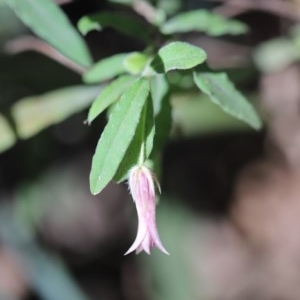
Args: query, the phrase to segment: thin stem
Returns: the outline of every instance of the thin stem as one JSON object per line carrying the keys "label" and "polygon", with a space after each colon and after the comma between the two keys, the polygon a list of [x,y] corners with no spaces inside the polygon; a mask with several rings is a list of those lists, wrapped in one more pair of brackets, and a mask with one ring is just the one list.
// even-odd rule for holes
{"label": "thin stem", "polygon": [[5,46],[5,51],[11,54],[15,54],[26,51],[31,50],[36,51],[45,55],[67,67],[77,73],[82,74],[87,70],[85,68],[77,64],[59,52],[54,48],[43,41],[37,38],[30,36],[24,36],[19,38],[18,38],[8,42]]}

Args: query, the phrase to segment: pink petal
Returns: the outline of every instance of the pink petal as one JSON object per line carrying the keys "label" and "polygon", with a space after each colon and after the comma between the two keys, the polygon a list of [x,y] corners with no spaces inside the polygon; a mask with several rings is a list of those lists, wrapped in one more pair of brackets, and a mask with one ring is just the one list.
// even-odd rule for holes
{"label": "pink petal", "polygon": [[136,238],[134,242],[124,255],[126,255],[136,250],[142,243],[147,233],[147,228],[145,223],[139,221],[138,230]]}

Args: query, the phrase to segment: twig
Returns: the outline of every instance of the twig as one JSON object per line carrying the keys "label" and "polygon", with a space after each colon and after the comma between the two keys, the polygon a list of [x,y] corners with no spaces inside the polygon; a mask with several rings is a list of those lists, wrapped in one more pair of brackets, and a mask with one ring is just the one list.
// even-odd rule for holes
{"label": "twig", "polygon": [[63,55],[54,48],[45,42],[35,37],[31,36],[24,36],[10,41],[4,46],[4,50],[8,53],[13,54],[19,53],[25,51],[32,50],[43,54],[58,62],[72,70],[80,74],[84,73],[86,70],[85,68],[77,64],[68,58]]}
{"label": "twig", "polygon": [[[252,10],[260,10],[275,14],[286,18],[299,21],[300,19],[300,12],[296,8],[291,2],[282,0],[210,0],[208,1],[221,2],[224,4],[215,10],[215,11],[223,14],[224,13],[229,17],[245,11]],[[229,7],[236,9],[231,12],[230,13]]]}

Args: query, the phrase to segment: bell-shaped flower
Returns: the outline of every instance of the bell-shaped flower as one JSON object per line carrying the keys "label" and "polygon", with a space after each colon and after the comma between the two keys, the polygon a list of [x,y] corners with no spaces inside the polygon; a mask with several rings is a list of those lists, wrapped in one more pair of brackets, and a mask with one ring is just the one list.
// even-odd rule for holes
{"label": "bell-shaped flower", "polygon": [[155,216],[156,204],[154,177],[150,170],[144,166],[136,166],[131,169],[129,176],[129,188],[136,206],[138,218],[138,227],[136,239],[132,245],[125,254],[126,255],[134,251],[137,253],[139,253],[144,250],[148,254],[150,254],[151,247],[155,246],[159,249],[166,254],[169,254],[163,246],[157,231],[156,220]]}

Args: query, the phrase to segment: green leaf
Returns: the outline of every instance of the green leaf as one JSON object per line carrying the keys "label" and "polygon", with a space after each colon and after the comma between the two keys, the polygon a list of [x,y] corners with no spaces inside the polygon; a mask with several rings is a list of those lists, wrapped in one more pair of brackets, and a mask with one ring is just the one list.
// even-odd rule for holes
{"label": "green leaf", "polygon": [[165,75],[163,74],[164,75],[159,75],[153,76],[150,80],[150,87],[151,95],[153,100],[154,114],[157,115],[160,111],[163,100],[169,91],[169,84]]}
{"label": "green leaf", "polygon": [[151,67],[158,73],[165,73],[171,70],[179,69],[184,70],[192,68],[204,62],[207,56],[205,52],[200,48],[185,42],[172,42],[164,46],[159,50],[157,55],[156,55],[151,63]]}
{"label": "green leaf", "polygon": [[198,88],[204,93],[209,96],[212,102],[218,105],[227,113],[245,122],[254,128],[257,129],[261,128],[262,124],[260,119],[253,107],[237,89],[234,86],[228,77],[226,73],[212,73],[206,72],[204,73],[194,73],[194,80]]}
{"label": "green leaf", "polygon": [[99,61],[89,70],[83,75],[83,81],[90,84],[93,83],[98,83],[102,81],[110,79],[125,72],[126,70],[123,62],[124,60],[128,55],[128,53],[120,53],[122,54],[117,54],[103,59]]}
{"label": "green leaf", "polygon": [[171,101],[174,120],[174,127],[177,129],[173,132],[179,132],[181,137],[195,137],[211,135],[224,134],[229,133],[229,134],[241,132],[248,132],[253,129],[244,122],[232,116],[225,112],[212,102],[206,94],[201,93],[193,94],[182,93],[172,96],[172,101]]}
{"label": "green leaf", "polygon": [[275,72],[281,70],[285,68],[296,61],[300,59],[299,49],[295,45],[292,41],[286,38],[282,37],[280,38],[276,38],[261,44],[254,52],[254,60],[258,68],[262,71],[268,73]]}
{"label": "green leaf", "polygon": [[148,97],[143,109],[139,123],[137,127],[136,132],[117,171],[113,179],[114,181],[119,182],[123,181],[127,178],[129,170],[135,165],[139,163],[140,155],[142,150],[144,153],[144,161],[148,158],[151,153],[153,147],[153,143],[155,130],[153,112],[153,107],[152,102],[150,97]]}
{"label": "green leaf", "polygon": [[134,77],[127,75],[123,75],[118,78],[106,86],[100,93],[96,99],[93,103],[89,111],[87,120],[88,124],[89,124],[108,107],[115,102],[128,87],[132,81],[133,81]]}
{"label": "green leaf", "polygon": [[67,57],[77,63],[85,67],[91,66],[92,60],[86,45],[80,35],[71,24],[70,22],[62,10],[50,0],[6,0],[7,4],[11,7],[25,24],[30,27],[35,34],[46,41]]}
{"label": "green leaf", "polygon": [[124,158],[137,129],[143,108],[149,94],[149,83],[147,79],[143,78],[139,78],[126,90],[114,107],[110,116],[109,121],[102,134],[98,142],[94,156],[93,155],[92,166],[90,176],[90,187],[92,194],[97,194],[102,190],[115,175],[120,165]]}
{"label": "green leaf", "polygon": [[172,113],[170,101],[169,85],[165,76],[166,75],[158,75],[151,78],[150,85],[151,94],[153,99],[154,111],[155,118],[156,132],[154,140],[154,152],[161,152],[167,141],[170,134],[172,123]]}
{"label": "green leaf", "polygon": [[21,139],[26,139],[31,137],[47,127],[51,125],[59,123],[74,114],[81,111],[90,105],[92,101],[99,92],[99,87],[74,86],[54,91],[38,96],[27,97],[18,101],[12,108],[12,115],[15,122],[18,135]]}
{"label": "green leaf", "polygon": [[227,19],[219,15],[209,11],[205,10],[194,10],[194,11],[182,13],[177,15],[166,22],[161,26],[161,32],[165,34],[183,33],[193,31],[199,31],[204,32],[208,35],[214,36],[218,36],[226,34],[230,34],[235,35],[244,33],[248,31],[248,27],[240,21]]}
{"label": "green leaf", "polygon": [[84,35],[88,33],[93,30],[98,30],[100,31],[107,27],[110,27],[122,33],[139,39],[145,42],[149,42],[151,38],[151,33],[152,29],[146,24],[133,16],[118,12],[104,12],[85,16],[80,19],[77,25],[80,32]]}
{"label": "green leaf", "polygon": [[15,143],[16,141],[16,137],[14,132],[6,118],[1,114],[0,115],[0,137],[1,135],[0,144],[0,153],[1,153],[7,150],[12,147]]}
{"label": "green leaf", "polygon": [[146,54],[139,52],[134,52],[130,54],[124,59],[124,65],[126,70],[130,73],[134,75],[140,74],[144,69],[146,66],[149,60],[149,56],[146,55]]}

